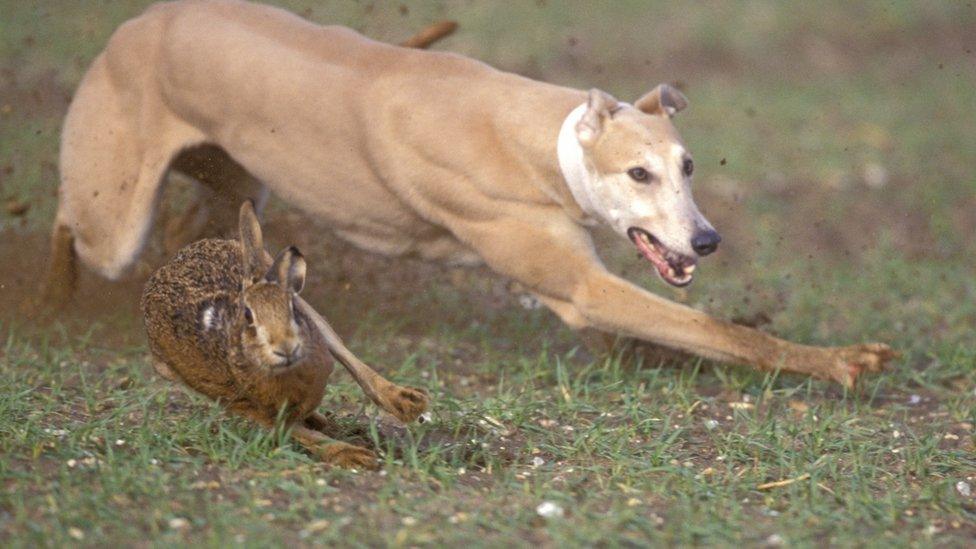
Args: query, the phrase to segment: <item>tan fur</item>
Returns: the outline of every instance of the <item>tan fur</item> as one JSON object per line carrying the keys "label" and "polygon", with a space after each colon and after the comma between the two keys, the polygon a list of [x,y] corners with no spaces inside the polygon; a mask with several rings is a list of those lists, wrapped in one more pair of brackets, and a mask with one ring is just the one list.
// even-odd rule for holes
{"label": "tan fur", "polygon": [[[154,368],[165,378],[181,382],[226,406],[229,410],[270,428],[284,408],[284,420],[297,440],[325,460],[341,466],[376,467],[376,459],[369,450],[329,439],[317,410],[333,367],[328,339],[319,330],[317,313],[295,306],[305,273],[304,261],[295,248],[285,248],[273,262],[267,260],[254,210],[249,202],[241,208],[241,241],[204,239],[181,250],[172,261],[155,272],[147,283],[141,300]],[[427,398],[420,390],[398,387],[385,380],[383,407],[406,422],[416,418],[426,408]],[[375,382],[364,387],[368,393],[377,393]]]}
{"label": "tan fur", "polygon": [[[850,386],[861,371],[878,371],[893,354],[883,344],[830,349],[801,346],[716,319],[654,295],[607,272],[595,254],[586,228],[592,213],[575,199],[557,162],[556,143],[564,120],[576,107],[589,101],[592,113],[576,131],[593,174],[623,189],[628,182],[620,171],[637,157],[660,164],[662,185],[673,186],[670,202],[650,202],[634,219],[661,232],[662,243],[687,255],[689,232],[708,226],[692,202],[687,179],[680,174],[680,139],[669,118],[687,102],[672,89],[661,87],[638,101],[638,109],[608,97],[536,82],[454,54],[418,51],[374,42],[346,28],[316,26],[280,9],[229,0],[185,1],[157,5],[120,27],[84,79],[69,111],[63,135],[61,200],[56,225],[71,228],[79,258],[106,276],[118,277],[137,257],[154,211],[163,173],[180,151],[199,146],[217,146],[251,175],[285,200],[330,223],[339,235],[366,249],[390,255],[410,254],[464,264],[479,260],[530,289],[571,326],[624,335],[721,360],[833,379]],[[613,200],[646,200],[650,194],[628,188]],[[627,227],[610,223],[619,234]],[[589,137],[586,124],[598,131]]]}

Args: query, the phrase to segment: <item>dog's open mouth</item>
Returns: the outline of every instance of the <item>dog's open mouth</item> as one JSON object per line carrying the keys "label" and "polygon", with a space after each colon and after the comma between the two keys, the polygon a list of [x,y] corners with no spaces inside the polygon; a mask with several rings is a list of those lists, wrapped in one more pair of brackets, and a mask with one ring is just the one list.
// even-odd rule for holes
{"label": "dog's open mouth", "polygon": [[643,255],[654,265],[662,279],[673,286],[680,287],[686,286],[691,283],[697,260],[669,249],[648,232],[638,227],[632,227],[627,230],[627,234]]}

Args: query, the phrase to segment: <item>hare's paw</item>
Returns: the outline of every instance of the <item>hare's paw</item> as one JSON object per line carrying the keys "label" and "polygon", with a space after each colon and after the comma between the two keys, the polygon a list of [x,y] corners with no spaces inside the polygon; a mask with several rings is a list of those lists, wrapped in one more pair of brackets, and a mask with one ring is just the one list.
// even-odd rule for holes
{"label": "hare's paw", "polygon": [[889,361],[900,355],[887,345],[878,343],[847,346],[835,349],[834,369],[831,376],[834,380],[849,388],[853,387],[862,373],[876,373],[882,371]]}
{"label": "hare's paw", "polygon": [[365,448],[342,442],[333,442],[322,445],[318,448],[317,452],[321,459],[326,462],[333,465],[345,468],[355,468],[369,470],[375,470],[379,468],[379,464],[377,456],[371,451]]}
{"label": "hare's paw", "polygon": [[427,410],[429,403],[429,398],[425,390],[417,388],[393,385],[386,391],[385,399],[389,404],[388,412],[392,414],[404,423],[408,423],[416,419]]}

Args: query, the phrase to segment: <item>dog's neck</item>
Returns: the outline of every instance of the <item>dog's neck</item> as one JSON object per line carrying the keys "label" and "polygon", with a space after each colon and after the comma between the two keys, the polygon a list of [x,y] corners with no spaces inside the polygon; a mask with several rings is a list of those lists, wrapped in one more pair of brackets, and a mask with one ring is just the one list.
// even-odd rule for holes
{"label": "dog's neck", "polygon": [[575,201],[586,217],[582,220],[584,224],[593,225],[597,223],[596,216],[596,211],[593,205],[592,194],[594,187],[593,175],[586,162],[583,149],[577,137],[576,126],[586,111],[587,105],[585,102],[572,110],[564,120],[558,135],[557,150],[558,163],[560,172]]}

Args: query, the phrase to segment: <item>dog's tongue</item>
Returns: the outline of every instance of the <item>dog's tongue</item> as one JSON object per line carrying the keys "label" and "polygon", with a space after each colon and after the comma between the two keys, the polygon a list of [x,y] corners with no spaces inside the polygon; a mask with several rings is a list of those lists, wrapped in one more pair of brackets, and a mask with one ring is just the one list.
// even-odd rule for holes
{"label": "dog's tongue", "polygon": [[634,239],[636,245],[644,257],[653,264],[661,278],[670,284],[679,287],[684,286],[690,283],[692,279],[692,273],[687,271],[693,270],[680,267],[676,269],[667,260],[653,245],[646,241],[642,235]]}

